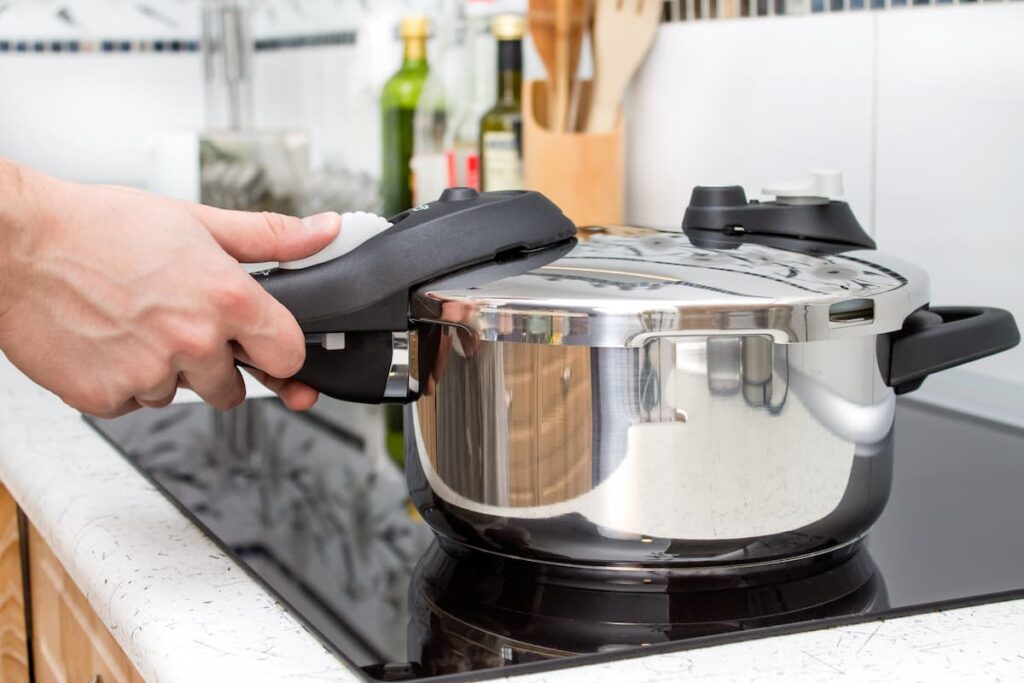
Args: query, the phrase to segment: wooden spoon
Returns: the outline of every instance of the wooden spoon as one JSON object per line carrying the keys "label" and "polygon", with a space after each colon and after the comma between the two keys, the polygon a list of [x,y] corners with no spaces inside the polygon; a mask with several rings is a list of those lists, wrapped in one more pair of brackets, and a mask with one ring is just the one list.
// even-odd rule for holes
{"label": "wooden spoon", "polygon": [[586,130],[593,133],[608,132],[615,128],[619,107],[629,83],[653,42],[662,11],[662,0],[597,0],[593,30],[595,73],[595,80]]}
{"label": "wooden spoon", "polygon": [[590,29],[593,9],[593,0],[573,0],[571,11],[570,50],[570,63],[569,67],[570,79],[570,100],[566,130],[571,131],[582,130],[581,121],[584,112],[581,112],[580,102],[582,91],[581,83],[577,76],[579,61],[582,50],[584,32]]}
{"label": "wooden spoon", "polygon": [[545,120],[541,123],[550,130],[555,130],[553,110],[555,100],[556,86],[559,74],[556,65],[555,0],[529,0],[527,17],[530,34],[547,73],[547,100],[545,104]]}
{"label": "wooden spoon", "polygon": [[574,129],[569,120],[570,88],[578,66],[584,32],[589,19],[591,0],[529,0],[527,19],[531,36],[548,75],[547,86],[546,127],[554,132]]}

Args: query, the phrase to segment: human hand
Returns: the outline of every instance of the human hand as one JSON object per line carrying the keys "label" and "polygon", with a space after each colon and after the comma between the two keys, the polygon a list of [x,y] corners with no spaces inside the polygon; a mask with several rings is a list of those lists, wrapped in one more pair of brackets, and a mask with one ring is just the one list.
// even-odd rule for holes
{"label": "human hand", "polygon": [[253,374],[278,394],[293,410],[309,409],[319,396],[315,390],[290,378],[301,368],[305,357],[305,338],[293,316],[240,267],[239,262],[291,260],[313,254],[337,236],[341,218],[333,212],[302,220],[281,215],[225,211],[165,198],[126,188],[78,185],[16,167],[0,159],[0,348],[22,372],[79,411],[110,418],[144,406],[167,406],[179,386],[190,388],[217,409],[230,409],[245,399],[244,383],[234,363],[236,358],[256,369]]}

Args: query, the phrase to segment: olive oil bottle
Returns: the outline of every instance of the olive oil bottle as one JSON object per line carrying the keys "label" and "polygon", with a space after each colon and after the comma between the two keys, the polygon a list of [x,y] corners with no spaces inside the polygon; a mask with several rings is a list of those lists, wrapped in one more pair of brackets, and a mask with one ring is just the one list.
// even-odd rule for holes
{"label": "olive oil bottle", "polygon": [[401,69],[391,77],[384,86],[381,98],[382,124],[382,163],[381,194],[383,215],[392,216],[412,207],[412,173],[409,165],[413,152],[413,127],[415,111],[428,71],[426,48],[428,26],[426,18],[421,16],[412,16],[402,19],[400,33],[404,43],[404,55]]}
{"label": "olive oil bottle", "polygon": [[498,91],[496,104],[481,118],[480,149],[482,190],[489,191],[524,189],[522,146],[522,43],[525,27],[523,17],[515,15],[503,15],[495,18],[492,25],[492,31],[498,44]]}

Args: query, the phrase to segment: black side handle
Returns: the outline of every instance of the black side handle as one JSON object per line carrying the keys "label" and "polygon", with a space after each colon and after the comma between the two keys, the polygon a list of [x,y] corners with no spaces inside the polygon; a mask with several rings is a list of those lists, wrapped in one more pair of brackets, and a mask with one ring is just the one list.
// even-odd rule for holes
{"label": "black side handle", "polygon": [[[327,350],[316,340],[307,340],[305,363],[294,378],[333,398],[359,403],[378,404],[390,402],[407,402],[411,399],[389,401],[384,395],[392,359],[391,331],[346,333],[345,350]],[[250,367],[236,358],[235,365],[239,367]]]}
{"label": "black side handle", "polygon": [[899,395],[918,389],[928,375],[1004,351],[1018,345],[1020,334],[1013,317],[1007,310],[984,307],[933,307],[920,310],[908,317],[902,330],[890,335],[889,366],[886,383]]}
{"label": "black side handle", "polygon": [[317,344],[307,344],[305,364],[294,378],[306,383],[326,395],[338,399],[361,403],[378,404],[385,402],[384,395],[392,357],[391,332],[357,332],[346,334],[345,350],[330,351]]}

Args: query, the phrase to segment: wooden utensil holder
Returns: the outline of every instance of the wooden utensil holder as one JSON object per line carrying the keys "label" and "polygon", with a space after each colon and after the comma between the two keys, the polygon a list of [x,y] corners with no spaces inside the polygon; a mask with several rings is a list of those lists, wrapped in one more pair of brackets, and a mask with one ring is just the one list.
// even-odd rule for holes
{"label": "wooden utensil holder", "polygon": [[[548,98],[547,84],[542,81],[531,81],[524,84],[523,111],[524,174],[527,188],[543,193],[561,208],[577,226],[598,225],[621,225],[624,218],[624,177],[623,117],[621,110],[614,130],[606,133],[563,132],[550,130],[547,124]],[[591,83],[584,81],[581,85],[579,111],[587,111]]]}

